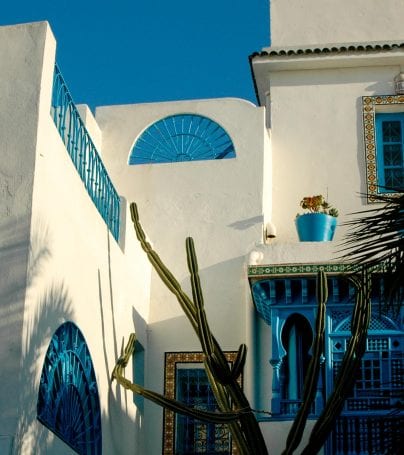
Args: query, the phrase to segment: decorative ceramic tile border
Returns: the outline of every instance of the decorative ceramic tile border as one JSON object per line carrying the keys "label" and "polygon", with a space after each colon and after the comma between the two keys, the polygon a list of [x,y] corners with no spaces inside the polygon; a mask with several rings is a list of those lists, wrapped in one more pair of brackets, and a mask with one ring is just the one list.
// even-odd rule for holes
{"label": "decorative ceramic tile border", "polygon": [[383,106],[403,104],[403,111],[404,109],[404,95],[384,95],[382,96],[370,96],[362,97],[362,110],[364,134],[366,174],[368,202],[375,202],[374,195],[378,194],[377,187],[378,183],[377,178],[376,141],[375,136],[375,114],[377,110],[377,106]]}
{"label": "decorative ceramic tile border", "polygon": [[306,263],[308,264],[287,264],[273,265],[251,266],[248,267],[248,274],[249,278],[261,277],[278,275],[282,276],[289,275],[311,275],[316,274],[320,271],[333,274],[352,272],[355,268],[351,264],[333,263],[312,264]]}
{"label": "decorative ceramic tile border", "polygon": [[[167,398],[175,398],[176,382],[176,369],[178,363],[188,363],[190,364],[199,363],[203,366],[204,356],[203,352],[165,352],[165,359],[164,393]],[[174,450],[175,434],[175,417],[174,412],[164,409],[163,447],[163,455],[172,455],[176,452]],[[236,351],[228,351],[223,353],[229,363],[233,363],[236,359],[237,353]],[[235,455],[239,452],[236,449],[233,444],[232,453]],[[242,374],[239,380],[240,385],[242,385]]]}

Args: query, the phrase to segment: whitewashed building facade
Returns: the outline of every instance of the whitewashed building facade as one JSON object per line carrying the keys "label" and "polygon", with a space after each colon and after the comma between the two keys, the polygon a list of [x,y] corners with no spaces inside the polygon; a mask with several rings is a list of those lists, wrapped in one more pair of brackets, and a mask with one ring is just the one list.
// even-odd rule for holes
{"label": "whitewashed building facade", "polygon": [[[333,385],[333,377],[348,337],[353,290],[338,277],[346,268],[337,250],[348,214],[370,206],[372,194],[391,177],[403,185],[403,139],[397,139],[389,156],[381,151],[389,140],[376,138],[378,128],[397,126],[404,139],[404,95],[395,92],[394,79],[404,68],[404,35],[401,30],[404,7],[401,1],[317,1],[271,1],[271,47],[249,56],[259,107],[240,99],[217,99],[98,107],[94,116],[86,106],[75,106],[55,62],[56,42],[49,25],[44,22],[0,28],[0,117],[1,187],[0,276],[1,328],[0,453],[26,454],[109,454],[232,453],[230,439],[213,429],[174,419],[159,407],[132,396],[110,380],[112,370],[130,333],[137,332],[133,378],[149,389],[185,400],[208,400],[209,393],[201,365],[201,348],[178,304],[153,271],[133,232],[127,203],[138,203],[142,224],[153,246],[187,292],[190,288],[184,244],[186,236],[193,236],[197,252],[208,320],[219,343],[230,355],[243,342],[250,349],[242,378],[245,392],[257,414],[270,453],[280,454],[301,397],[302,377],[308,359],[314,327],[315,303],[313,281],[319,266],[329,271],[330,295],[323,369],[308,427],[315,421]],[[387,453],[395,444],[403,418],[397,410],[397,394],[402,388],[402,363],[403,327],[400,318],[374,313],[363,374],[325,453]],[[322,193],[340,210],[339,225],[333,242],[298,242],[294,220],[302,197]],[[374,303],[383,281],[376,281]]]}

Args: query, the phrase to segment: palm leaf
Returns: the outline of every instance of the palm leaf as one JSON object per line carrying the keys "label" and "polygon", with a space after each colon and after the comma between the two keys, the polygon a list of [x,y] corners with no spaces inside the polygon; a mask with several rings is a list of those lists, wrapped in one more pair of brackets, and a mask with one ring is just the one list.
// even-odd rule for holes
{"label": "palm leaf", "polygon": [[[378,194],[373,196],[375,201],[384,204],[373,209],[356,212],[357,218],[344,224],[350,228],[343,244],[343,258],[366,268],[382,268],[385,273],[385,278],[386,304],[397,311],[402,304],[404,293],[403,285],[404,281],[404,194]],[[403,189],[395,189],[395,191],[403,191]]]}

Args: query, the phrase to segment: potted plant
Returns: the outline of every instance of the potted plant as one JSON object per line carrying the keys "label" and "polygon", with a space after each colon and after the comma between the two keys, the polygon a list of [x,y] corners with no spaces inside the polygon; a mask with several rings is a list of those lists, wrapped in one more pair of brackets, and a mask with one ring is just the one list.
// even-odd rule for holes
{"label": "potted plant", "polygon": [[338,210],[329,204],[322,195],[317,195],[315,196],[304,197],[300,203],[300,206],[309,212],[302,214],[297,214],[295,222],[299,239],[301,241],[330,241],[333,239],[335,230],[337,224]]}

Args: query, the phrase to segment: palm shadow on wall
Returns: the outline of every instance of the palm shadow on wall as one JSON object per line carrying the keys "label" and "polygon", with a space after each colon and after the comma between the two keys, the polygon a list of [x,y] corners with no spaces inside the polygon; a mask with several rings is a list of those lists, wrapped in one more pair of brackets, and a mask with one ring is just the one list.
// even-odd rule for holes
{"label": "palm shadow on wall", "polygon": [[[126,341],[123,337],[119,344],[117,332],[119,325],[116,320],[115,290],[119,288],[114,284],[115,272],[111,262],[111,237],[107,228],[107,255],[108,265],[107,286],[105,287],[100,269],[98,269],[98,288],[102,338],[101,343],[108,384],[107,407],[107,412],[102,411],[102,428],[108,435],[108,439],[104,438],[103,448],[105,453],[127,453],[127,448],[136,447],[135,453],[142,453],[142,446],[140,429],[141,425],[141,412],[137,406],[135,420],[130,414],[130,408],[135,406],[132,392],[122,390],[116,381],[112,382],[112,373],[116,359],[122,354]],[[143,332],[146,324],[142,318],[132,316],[134,325],[137,333],[141,325]],[[111,321],[111,327],[107,327],[107,321]],[[108,289],[104,294],[101,289]],[[135,301],[132,308],[134,312]],[[107,335],[112,334],[112,338]]]}
{"label": "palm shadow on wall", "polygon": [[[67,320],[73,319],[73,308],[66,284],[62,281],[54,281],[41,293],[31,301],[30,293],[35,291],[35,286],[42,273],[47,261],[51,259],[51,252],[48,246],[49,231],[39,223],[27,243],[27,250],[29,257],[26,282],[25,299],[26,304],[34,305],[36,311],[31,318],[25,317],[25,323],[21,327],[22,350],[19,377],[20,384],[19,403],[19,415],[17,433],[12,453],[20,453],[25,447],[30,449],[30,453],[40,453],[48,436],[48,431],[36,419],[36,411],[39,383],[39,376],[42,369],[42,363],[50,340],[57,327]],[[21,322],[24,312],[29,315],[29,308],[21,308]]]}
{"label": "palm shadow on wall", "polygon": [[[18,325],[7,328],[16,334],[14,338],[23,340],[19,347],[20,353],[15,356],[13,370],[10,374],[14,381],[19,381],[18,406],[18,423],[11,453],[60,454],[66,455],[76,453],[37,420],[37,405],[40,377],[46,352],[50,341],[57,328],[66,321],[75,321],[76,317],[74,309],[75,303],[69,293],[69,283],[62,279],[55,279],[40,293],[35,294],[39,280],[43,277],[45,268],[49,268],[49,262],[52,256],[50,248],[50,235],[45,226],[39,224],[30,236],[29,225],[16,230],[10,223],[9,229],[10,237],[8,244],[0,247],[0,256],[3,266],[6,262],[19,265],[19,276],[7,287],[0,287],[1,302],[12,302],[16,300],[19,306],[14,310],[18,318]],[[105,453],[113,453],[115,447],[133,447],[135,435],[134,428],[140,427],[140,422],[134,422],[127,411],[129,406],[134,406],[131,395],[112,389],[116,384],[111,385],[110,376],[108,382],[109,386],[107,400],[103,407],[101,416]],[[106,333],[104,325],[104,314],[111,311],[113,324],[113,340],[103,337],[98,346],[99,352],[90,352],[91,356],[100,356],[103,350],[106,374],[110,375],[113,365],[108,364],[108,353],[114,352],[113,358],[117,357],[120,350],[116,338],[114,298],[112,282],[113,275],[110,264],[108,279],[109,283],[109,292],[101,293],[101,279],[99,274],[99,300],[101,311],[102,334]],[[24,296],[34,309],[24,308]],[[28,254],[30,266],[26,268]],[[31,317],[24,318],[24,312]],[[96,371],[97,380],[100,372]]]}

